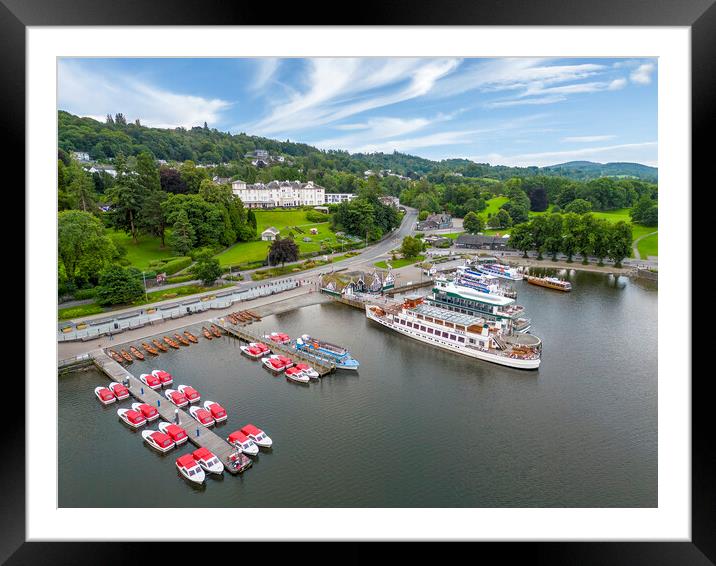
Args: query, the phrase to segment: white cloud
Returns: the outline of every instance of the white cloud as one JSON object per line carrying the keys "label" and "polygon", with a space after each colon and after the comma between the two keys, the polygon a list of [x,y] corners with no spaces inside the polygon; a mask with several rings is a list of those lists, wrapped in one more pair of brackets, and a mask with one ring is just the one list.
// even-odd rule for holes
{"label": "white cloud", "polygon": [[648,142],[576,149],[507,156],[496,153],[472,157],[472,161],[512,166],[545,166],[577,160],[584,160],[602,162],[636,162],[657,167],[657,142]]}
{"label": "white cloud", "polygon": [[271,57],[257,58],[257,66],[256,73],[253,79],[249,84],[249,89],[255,92],[262,89],[271,81],[279,67],[280,59]]}
{"label": "white cloud", "polygon": [[390,105],[427,94],[440,78],[452,72],[460,64],[458,59],[417,59],[395,58],[376,59],[368,58],[319,58],[306,60],[305,84],[303,89],[297,89],[287,101],[274,106],[268,116],[251,125],[241,127],[263,134],[275,134],[301,130],[320,125],[330,124],[365,111]]}
{"label": "white cloud", "polygon": [[539,105],[552,104],[566,100],[565,96],[558,95],[556,96],[548,96],[537,98],[531,98],[505,99],[485,104],[487,108],[497,108],[524,105]]}
{"label": "white cloud", "polygon": [[585,143],[592,142],[604,141],[615,138],[615,135],[592,135],[590,136],[578,136],[566,137],[562,138],[561,142],[576,142],[580,143],[585,142]]}
{"label": "white cloud", "polygon": [[652,63],[646,63],[641,65],[630,74],[630,80],[637,84],[651,84],[651,75],[655,69],[655,65]]}
{"label": "white cloud", "polygon": [[138,80],[130,76],[104,76],[101,71],[95,70],[90,71],[77,62],[61,60],[58,66],[58,100],[59,108],[81,116],[89,116],[103,121],[107,114],[123,113],[129,122],[139,118],[142,124],[161,128],[186,127],[201,125],[206,121],[209,125],[219,123],[221,114],[231,106],[230,102],[216,98],[211,99],[168,91]]}

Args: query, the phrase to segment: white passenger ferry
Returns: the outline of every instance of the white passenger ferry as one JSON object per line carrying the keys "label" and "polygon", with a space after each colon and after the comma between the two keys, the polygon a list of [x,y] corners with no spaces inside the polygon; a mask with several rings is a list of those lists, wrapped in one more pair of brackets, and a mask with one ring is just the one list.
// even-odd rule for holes
{"label": "white passenger ferry", "polygon": [[366,318],[411,338],[440,348],[501,365],[521,369],[538,369],[541,359],[541,339],[528,334],[503,334],[504,325],[503,321],[488,321],[484,318],[460,313],[425,304],[422,297],[410,297],[401,303],[379,305],[366,303]]}

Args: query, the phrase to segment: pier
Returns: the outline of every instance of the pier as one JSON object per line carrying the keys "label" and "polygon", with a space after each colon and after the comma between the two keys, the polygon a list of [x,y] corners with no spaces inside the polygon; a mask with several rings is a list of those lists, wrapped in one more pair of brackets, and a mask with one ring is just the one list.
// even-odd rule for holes
{"label": "pier", "polygon": [[282,354],[293,359],[299,360],[311,366],[318,372],[321,377],[335,371],[336,367],[334,362],[328,358],[317,358],[304,354],[300,350],[294,349],[285,344],[279,344],[250,331],[244,326],[236,326],[224,319],[213,319],[211,322],[223,330],[228,334],[246,343],[255,342],[264,344],[277,354]]}
{"label": "pier", "polygon": [[[162,419],[170,423],[176,423],[175,410],[178,410],[179,421],[177,424],[186,430],[189,441],[198,447],[205,447],[215,454],[222,462],[228,472],[235,474],[240,473],[229,465],[229,456],[235,451],[234,447],[215,433],[198,422],[183,410],[176,407],[166,398],[144,384],[108,355],[101,349],[95,349],[88,354],[96,366],[113,380],[120,383],[129,382],[129,393],[139,401],[156,407]],[[247,457],[242,454],[242,460]]]}

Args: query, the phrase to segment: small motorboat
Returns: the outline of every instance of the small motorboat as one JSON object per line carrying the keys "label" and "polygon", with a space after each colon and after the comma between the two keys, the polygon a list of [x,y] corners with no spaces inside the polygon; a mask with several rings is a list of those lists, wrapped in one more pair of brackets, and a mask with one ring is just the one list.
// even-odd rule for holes
{"label": "small motorboat", "polygon": [[253,461],[248,457],[241,453],[241,450],[237,448],[236,450],[229,455],[229,466],[234,470],[239,473],[241,473],[253,465]]}
{"label": "small motorboat", "polygon": [[164,342],[174,349],[178,349],[180,348],[179,344],[167,336],[163,337]]}
{"label": "small motorboat", "polygon": [[133,359],[131,355],[126,350],[122,349],[121,351],[121,355],[124,359],[126,361],[130,363],[134,362],[133,361]]}
{"label": "small motorboat", "polygon": [[204,447],[201,447],[193,452],[192,455],[193,459],[207,472],[217,474],[221,474],[224,470],[224,466],[217,456],[208,449]]}
{"label": "small motorboat", "polygon": [[177,446],[170,436],[160,431],[150,430],[143,430],[142,435],[143,439],[152,447],[160,452],[165,453]]}
{"label": "small motorboat", "polygon": [[181,392],[171,389],[167,389],[165,392],[165,397],[175,405],[180,408],[184,407],[190,403],[185,396]]}
{"label": "small motorboat", "polygon": [[140,381],[152,389],[160,389],[162,384],[159,378],[152,374],[144,373],[140,375]]}
{"label": "small motorboat", "polygon": [[151,346],[145,342],[142,342],[142,347],[150,354],[154,356],[158,356],[159,352],[152,346]]}
{"label": "small motorboat", "polygon": [[240,429],[240,432],[247,436],[249,438],[256,444],[261,447],[265,447],[267,448],[272,446],[272,439],[261,429],[250,423]]}
{"label": "small motorboat", "polygon": [[250,438],[240,431],[234,431],[227,438],[228,442],[236,447],[243,453],[250,455],[257,455],[259,451],[259,447]]}
{"label": "small motorboat", "polygon": [[262,359],[262,363],[266,368],[275,373],[279,373],[283,371],[286,367],[285,363],[281,362],[277,357],[273,356],[269,356]]}
{"label": "small motorboat", "polygon": [[159,379],[162,386],[167,386],[173,384],[173,376],[168,372],[164,370],[152,370],[151,374],[155,377]]}
{"label": "small motorboat", "polygon": [[175,332],[174,336],[175,340],[179,342],[181,344],[185,346],[189,346],[190,344],[188,340],[183,336]]}
{"label": "small motorboat", "polygon": [[248,345],[244,345],[240,346],[241,352],[248,357],[254,359],[258,359],[271,352],[268,348],[264,347],[265,349],[260,348],[256,343],[251,343]]}
{"label": "small motorboat", "polygon": [[294,366],[304,372],[305,375],[312,379],[317,379],[320,377],[318,372],[313,368],[307,364],[303,363],[299,363]]}
{"label": "small motorboat", "polygon": [[184,334],[189,341],[193,343],[198,343],[198,340],[195,335],[194,335],[190,332],[187,329],[186,331],[185,329]]}
{"label": "small motorboat", "polygon": [[212,334],[211,333],[206,327],[202,327],[202,333],[206,339],[212,340],[213,338]]}
{"label": "small motorboat", "polygon": [[276,358],[285,365],[286,368],[290,368],[290,367],[294,366],[294,361],[290,358],[287,357],[280,354],[275,354],[270,357],[275,358]]}
{"label": "small motorboat", "polygon": [[265,337],[277,343],[281,344],[285,344],[291,341],[289,334],[276,332],[273,332]]}
{"label": "small motorboat", "polygon": [[206,427],[210,427],[214,425],[215,421],[211,414],[210,410],[196,406],[192,406],[189,410],[191,416],[200,423]]}
{"label": "small motorboat", "polygon": [[204,408],[210,411],[212,417],[217,423],[222,422],[227,420],[228,416],[226,411],[219,403],[211,401],[205,401]]}
{"label": "small motorboat", "polygon": [[108,388],[99,386],[95,388],[94,392],[96,396],[104,406],[115,402],[117,399],[112,391]]}
{"label": "small motorboat", "polygon": [[310,379],[304,372],[296,367],[290,367],[285,370],[285,376],[292,381],[300,383],[309,383]]}
{"label": "small motorboat", "polygon": [[164,352],[168,352],[168,348],[162,343],[157,339],[153,339],[151,343],[160,350]]}
{"label": "small motorboat", "polygon": [[140,361],[145,359],[145,357],[141,352],[141,351],[134,346],[130,346],[130,351],[132,355]]}
{"label": "small motorboat", "polygon": [[125,361],[120,354],[113,350],[109,350],[110,355],[113,360],[119,363],[123,363]]}
{"label": "small motorboat", "polygon": [[131,409],[126,409],[122,408],[117,410],[117,413],[121,420],[133,428],[137,428],[142,426],[147,423],[147,419],[138,411]]}
{"label": "small motorboat", "polygon": [[126,386],[125,387],[122,383],[114,382],[107,385],[110,390],[119,401],[121,401],[130,397],[130,393]]}
{"label": "small motorboat", "polygon": [[186,454],[176,459],[176,466],[180,473],[187,479],[192,482],[200,484],[204,482],[205,478],[205,472],[191,454]]}
{"label": "small motorboat", "polygon": [[151,422],[159,418],[159,413],[157,409],[151,405],[144,403],[132,403],[132,409],[141,413],[147,420]]}
{"label": "small motorboat", "polygon": [[171,437],[174,443],[178,446],[188,441],[188,437],[186,432],[183,428],[176,424],[172,423],[163,422],[158,425],[158,427],[162,432]]}
{"label": "small motorboat", "polygon": [[213,324],[212,324],[210,328],[212,334],[216,337],[221,337],[221,332],[217,326]]}
{"label": "small motorboat", "polygon": [[190,386],[181,384],[177,388],[186,398],[190,403],[198,402],[201,398],[199,392],[194,388]]}

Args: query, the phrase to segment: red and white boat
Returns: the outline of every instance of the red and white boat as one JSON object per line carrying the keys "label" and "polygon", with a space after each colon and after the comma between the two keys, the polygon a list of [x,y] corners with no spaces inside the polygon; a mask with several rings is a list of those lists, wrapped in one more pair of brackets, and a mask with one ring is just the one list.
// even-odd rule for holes
{"label": "red and white boat", "polygon": [[160,380],[162,386],[170,386],[173,382],[173,376],[168,372],[164,370],[153,370],[151,373],[152,375]]}
{"label": "red and white boat", "polygon": [[197,406],[193,406],[188,410],[193,418],[206,427],[210,427],[214,425],[215,421],[211,414],[209,410]]}
{"label": "red and white boat", "polygon": [[290,367],[285,370],[285,376],[289,379],[295,382],[302,383],[309,383],[310,379],[304,372],[296,367]]}
{"label": "red and white boat", "polygon": [[217,474],[223,473],[224,469],[224,465],[218,458],[218,457],[205,447],[201,447],[193,452],[192,455],[193,459],[207,472]]}
{"label": "red and white boat", "polygon": [[194,388],[190,386],[181,384],[183,385],[179,385],[177,389],[183,394],[190,403],[198,402],[201,398],[199,392]]}
{"label": "red and white boat", "polygon": [[170,436],[162,432],[153,430],[142,430],[142,436],[149,445],[160,452],[165,453],[177,446]]}
{"label": "red and white boat", "polygon": [[118,409],[117,413],[121,420],[133,428],[137,428],[142,426],[147,423],[147,420],[141,412],[131,409]]}
{"label": "red and white boat", "polygon": [[262,363],[266,368],[275,373],[280,373],[286,369],[286,364],[278,359],[276,356],[269,356],[262,359]]}
{"label": "red and white boat", "polygon": [[126,399],[130,397],[129,389],[121,383],[113,382],[108,385],[108,387],[115,396],[119,401]]}
{"label": "red and white boat", "polygon": [[188,480],[199,484],[203,483],[205,479],[205,472],[191,454],[186,454],[176,459],[176,465],[180,473]]}
{"label": "red and white boat", "polygon": [[244,355],[253,359],[257,359],[262,357],[268,354],[272,351],[266,346],[264,344],[252,342],[247,345],[240,346],[240,349]]}
{"label": "red and white boat", "polygon": [[186,432],[183,428],[176,424],[172,423],[163,422],[158,425],[159,429],[173,440],[177,446],[181,445],[188,441],[188,437]]}
{"label": "red and white boat", "polygon": [[211,401],[205,401],[204,408],[210,411],[212,417],[217,423],[222,422],[227,420],[228,416],[226,410],[218,403]]}
{"label": "red and white boat", "polygon": [[96,396],[104,406],[115,402],[117,399],[112,391],[108,388],[99,386],[95,388],[94,392]]}
{"label": "red and white boat", "polygon": [[267,448],[272,446],[272,439],[261,429],[250,423],[240,429],[240,432],[244,434],[249,438],[256,444],[261,447],[265,447]]}
{"label": "red and white boat", "polygon": [[145,373],[140,375],[140,381],[149,387],[155,390],[161,388],[161,380],[157,377],[152,374],[147,374]]}
{"label": "red and white boat", "polygon": [[166,398],[175,405],[180,408],[184,407],[190,403],[185,396],[179,391],[171,389],[166,389],[165,394]]}
{"label": "red and white boat", "polygon": [[290,342],[290,337],[288,334],[277,332],[273,332],[265,336],[265,337],[277,343],[281,344],[285,344]]}
{"label": "red and white boat", "polygon": [[144,403],[132,403],[132,409],[136,411],[141,413],[147,420],[147,421],[151,422],[159,418],[159,414],[157,409],[151,405]]}
{"label": "red and white boat", "polygon": [[236,447],[243,453],[250,455],[256,455],[259,451],[259,447],[253,441],[241,431],[235,431],[226,438],[228,442]]}
{"label": "red and white boat", "polygon": [[319,379],[319,373],[313,368],[307,364],[303,363],[299,363],[294,366],[300,370],[311,379]]}

